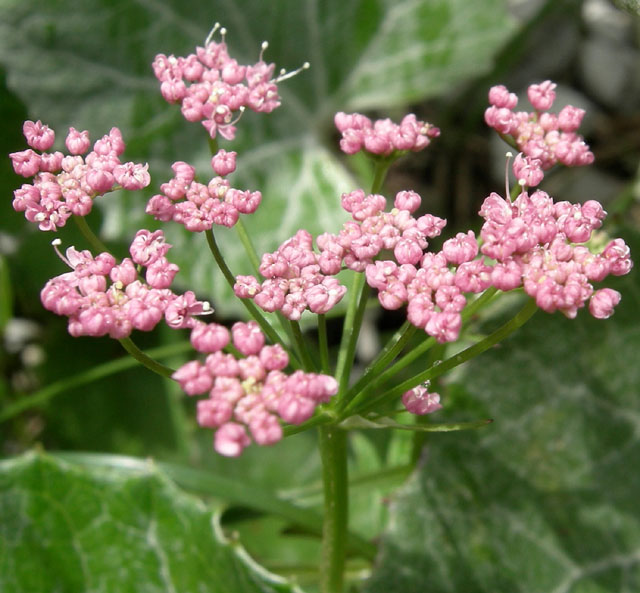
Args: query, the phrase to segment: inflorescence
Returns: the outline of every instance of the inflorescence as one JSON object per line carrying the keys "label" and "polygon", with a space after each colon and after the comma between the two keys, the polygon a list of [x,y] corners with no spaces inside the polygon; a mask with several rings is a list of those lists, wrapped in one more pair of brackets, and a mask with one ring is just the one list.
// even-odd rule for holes
{"label": "inflorescence", "polygon": [[[442,343],[458,340],[469,297],[491,288],[506,291],[522,288],[546,312],[559,311],[571,319],[586,304],[594,318],[609,318],[621,298],[617,290],[593,287],[610,275],[625,275],[632,267],[629,248],[622,239],[609,240],[594,236],[607,216],[600,203],[589,199],[580,205],[554,199],[542,190],[528,191],[542,182],[546,170],[557,164],[572,166],[591,164],[593,155],[577,131],[585,111],[568,105],[556,115],[549,112],[555,97],[555,84],[548,81],[528,87],[528,97],[534,112],[515,112],[518,97],[503,86],[492,87],[484,120],[519,151],[512,166],[520,187],[516,199],[491,192],[478,212],[484,221],[477,238],[473,231],[461,232],[443,242],[439,251],[429,251],[430,242],[442,233],[447,221],[422,210],[422,198],[414,191],[398,191],[390,208],[384,195],[358,189],[341,195],[341,205],[351,217],[336,234],[326,231],[315,238],[303,228],[260,261],[260,276],[236,276],[234,290],[239,299],[250,299],[264,311],[280,313],[295,322],[307,311],[321,315],[336,307],[347,291],[336,276],[344,269],[363,274],[385,310],[405,308],[408,321]],[[189,360],[172,375],[187,395],[208,395],[197,403],[197,423],[215,431],[214,448],[223,455],[237,456],[252,440],[261,445],[273,444],[283,437],[282,423],[301,424],[338,392],[338,381],[329,375],[296,370],[291,372],[288,352],[279,344],[268,345],[256,321],[234,323],[230,332],[223,324],[202,322],[198,317],[213,311],[190,291],[178,295],[169,289],[179,268],[165,258],[170,247],[161,231],[139,230],[129,247],[130,257],[118,262],[108,251],[95,256],[71,247],[62,258],[72,270],[48,281],[40,295],[46,309],[69,318],[68,329],[72,336],[106,336],[126,339],[133,330],[149,331],[163,321],[173,329],[190,329],[192,346],[205,360]],[[139,190],[151,183],[147,165],[119,161],[125,145],[117,127],[91,147],[88,133],[70,129],[65,142],[69,154],[51,150],[56,133],[41,122],[26,121],[23,130],[30,149],[10,154],[16,173],[34,180],[14,192],[13,207],[45,232],[63,227],[70,216],[87,217],[95,198],[115,189]],[[186,57],[158,55],[152,64],[165,100],[179,104],[188,121],[201,121],[211,137],[235,138],[237,116],[246,108],[266,114],[280,105],[277,83],[298,72],[274,74],[274,65],[259,61],[245,67],[229,56],[224,40],[210,41],[216,26],[204,45]],[[195,168],[182,160],[173,164],[174,176],[148,201],[146,212],[162,222],[175,221],[192,232],[208,231],[215,226],[233,227],[240,214],[253,214],[261,203],[262,194],[233,188],[225,177],[236,169],[236,153],[219,150],[210,161],[215,175],[206,185],[197,181]],[[391,161],[405,152],[425,149],[441,131],[410,113],[398,125],[387,119],[373,121],[361,114],[337,113],[334,121],[341,135],[340,148],[349,155],[361,151]],[[423,383],[403,393],[404,408],[415,414],[429,414],[441,408],[440,396]]]}
{"label": "inflorescence", "polygon": [[25,121],[23,131],[30,149],[10,154],[15,172],[25,178],[34,177],[32,184],[25,184],[14,192],[13,208],[17,211],[24,211],[26,219],[37,224],[40,230],[48,231],[63,227],[71,215],[83,217],[90,213],[94,198],[120,188],[133,191],[146,187],[150,182],[148,166],[131,162],[121,162],[119,157],[124,151],[125,147],[120,130],[115,127],[93,145],[93,150],[83,157],[91,146],[88,131],[79,132],[71,127],[64,143],[70,154],[66,155],[59,151],[49,152],[55,141],[55,131],[40,122]]}
{"label": "inflorescence", "polygon": [[[153,70],[161,85],[160,91],[165,100],[171,103],[180,103],[182,113],[185,119],[192,122],[200,121],[213,139],[219,134],[229,141],[235,137],[237,119],[246,108],[261,113],[269,113],[281,105],[277,84],[309,66],[306,62],[300,69],[289,73],[281,71],[279,75],[274,77],[275,65],[264,62],[262,55],[269,45],[263,42],[258,62],[252,65],[242,65],[229,56],[227,46],[224,40],[225,29],[216,24],[203,47],[196,47],[196,53],[183,57],[157,55],[153,63]],[[218,29],[223,39],[219,42],[210,40]]]}

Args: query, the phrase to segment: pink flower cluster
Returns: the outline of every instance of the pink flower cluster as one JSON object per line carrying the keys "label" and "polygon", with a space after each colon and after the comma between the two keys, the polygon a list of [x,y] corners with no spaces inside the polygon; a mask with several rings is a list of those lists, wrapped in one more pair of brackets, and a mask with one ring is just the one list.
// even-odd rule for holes
{"label": "pink flower cluster", "polygon": [[250,298],[264,310],[269,312],[280,311],[290,320],[299,320],[305,308],[317,314],[328,313],[343,297],[347,289],[331,276],[337,272],[326,272],[321,263],[321,257],[313,251],[313,238],[306,230],[299,230],[295,236],[287,240],[274,252],[263,255],[259,271],[265,279],[261,284],[254,276],[237,276],[234,288],[235,294],[240,298]]}
{"label": "pink flower cluster", "polygon": [[425,253],[429,240],[439,236],[447,221],[427,213],[417,218],[413,214],[421,205],[421,197],[414,191],[401,191],[396,194],[393,207],[389,212],[385,212],[386,201],[384,197],[376,194],[366,195],[361,189],[342,196],[342,206],[351,214],[353,221],[347,222],[337,236],[326,234],[317,239],[327,256],[327,260],[336,268],[339,261],[355,271],[364,271],[368,285],[378,290],[378,299],[383,308],[393,311],[408,303],[408,320],[441,342],[454,341],[458,336],[461,325],[460,313],[467,302],[462,292],[480,292],[488,287],[487,267],[481,262],[472,262],[478,253],[478,244],[472,232],[465,234],[461,233],[445,242],[440,253]]}
{"label": "pink flower cluster", "polygon": [[24,177],[34,177],[32,184],[25,184],[14,192],[13,209],[24,212],[26,219],[37,224],[42,231],[54,230],[63,226],[71,215],[86,216],[92,210],[93,198],[119,188],[134,190],[146,187],[150,182],[148,166],[129,162],[122,163],[119,158],[125,147],[119,128],[112,128],[109,134],[94,143],[93,150],[83,157],[91,146],[88,131],[79,132],[71,127],[64,143],[70,154],[65,156],[61,151],[47,152],[55,143],[55,134],[53,130],[40,122],[25,121],[23,131],[30,149],[10,154],[15,172]]}
{"label": "pink flower cluster", "polygon": [[[93,257],[88,250],[78,251],[72,247],[66,250],[66,257],[60,256],[73,270],[49,280],[41,291],[41,301],[47,310],[69,318],[68,329],[72,336],[108,336],[119,339],[129,336],[133,330],[151,331],[163,318],[172,329],[192,328],[197,323],[193,316],[212,312],[209,303],[197,301],[193,292],[188,291],[182,295],[176,295],[169,288],[179,267],[169,262],[165,256],[170,247],[164,240],[162,231],[139,230],[130,246],[130,258],[125,258],[118,264],[112,255],[105,252]],[[140,279],[139,270],[145,268],[144,280]]]}
{"label": "pink flower cluster", "polygon": [[[236,131],[234,118],[237,112],[242,112],[247,107],[256,112],[269,113],[280,105],[277,84],[292,74],[282,73],[274,79],[275,64],[266,64],[262,59],[262,51],[258,62],[253,65],[241,65],[229,56],[222,29],[223,40],[219,43],[207,40],[204,47],[196,47],[196,53],[183,57],[157,55],[152,64],[155,75],[161,84],[161,93],[165,100],[171,103],[180,103],[184,119],[193,122],[201,121],[213,139],[218,134],[229,140],[234,139]],[[267,46],[266,41],[262,46],[263,52]],[[218,29],[217,24],[209,37]]]}
{"label": "pink flower cluster", "polygon": [[[534,108],[535,112],[513,111],[518,102],[518,97],[502,85],[492,87],[489,92],[490,107],[485,111],[485,122],[504,136],[511,137],[518,149],[529,159],[528,165],[547,170],[557,163],[569,166],[579,166],[591,164],[595,157],[582,137],[576,133],[582,121],[585,111],[570,105],[565,106],[557,115],[548,112],[554,103],[556,84],[548,80],[539,84],[530,85],[527,92],[529,101]],[[526,185],[537,185],[532,182]]]}
{"label": "pink flower cluster", "polygon": [[418,151],[427,147],[430,143],[432,138],[439,136],[440,130],[431,124],[418,120],[414,114],[409,114],[404,117],[400,124],[396,124],[389,119],[381,119],[373,122],[367,117],[359,113],[349,114],[338,112],[333,119],[337,129],[341,132],[340,149],[347,154],[354,154],[363,149],[371,154],[388,156],[395,151]]}
{"label": "pink flower cluster", "polygon": [[255,212],[261,202],[262,196],[260,192],[243,191],[231,187],[229,181],[223,178],[234,171],[236,166],[236,153],[220,150],[212,159],[211,164],[216,176],[206,185],[195,181],[195,168],[188,164],[180,161],[172,165],[175,175],[170,181],[161,185],[162,194],[153,195],[147,204],[146,212],[162,222],[172,220],[181,224],[189,231],[198,232],[211,229],[214,224],[230,227],[236,224],[240,214],[249,214]]}
{"label": "pink flower cluster", "polygon": [[[255,321],[234,323],[230,334],[225,327],[215,324],[198,323],[192,330],[191,341],[195,349],[208,355],[203,363],[196,360],[188,361],[174,373],[173,377],[188,395],[208,394],[208,398],[199,400],[197,404],[197,421],[201,426],[215,430],[214,449],[222,455],[234,457],[240,455],[245,447],[251,443],[251,437],[258,445],[271,445],[280,440],[283,434],[280,420],[293,424],[299,424],[311,417],[319,404],[328,402],[337,392],[338,384],[334,378],[326,375],[296,371],[289,375],[283,372],[289,363],[288,354],[278,345],[265,345],[265,338]],[[238,359],[221,351],[231,341],[243,357]]]}
{"label": "pink flower cluster", "polygon": [[632,267],[629,248],[622,239],[611,240],[600,253],[593,253],[585,243],[590,240],[593,232],[601,226],[606,214],[599,202],[591,200],[581,204],[572,204],[566,201],[556,202],[545,192],[538,190],[531,194],[521,193],[513,203],[494,193],[485,199],[479,214],[485,219],[480,235],[483,241],[481,252],[496,261],[491,271],[491,284],[501,290],[510,290],[523,286],[526,293],[535,298],[539,307],[548,312],[560,311],[572,319],[589,299],[589,310],[595,318],[609,318],[620,299],[620,293],[608,288],[594,290],[592,283],[602,281],[610,274],[618,276],[628,273]]}

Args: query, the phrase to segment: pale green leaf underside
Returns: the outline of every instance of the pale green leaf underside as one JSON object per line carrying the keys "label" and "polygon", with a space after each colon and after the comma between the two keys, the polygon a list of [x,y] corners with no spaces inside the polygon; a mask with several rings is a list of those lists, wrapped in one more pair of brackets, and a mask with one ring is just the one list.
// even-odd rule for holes
{"label": "pale green leaf underside", "polygon": [[188,593],[284,593],[298,590],[251,562],[239,545],[227,542],[221,534],[214,514],[197,499],[183,493],[150,462],[145,471],[117,471],[98,467],[86,469],[40,454],[29,454],[0,464],[0,590],[16,593],[163,593],[171,592]]}

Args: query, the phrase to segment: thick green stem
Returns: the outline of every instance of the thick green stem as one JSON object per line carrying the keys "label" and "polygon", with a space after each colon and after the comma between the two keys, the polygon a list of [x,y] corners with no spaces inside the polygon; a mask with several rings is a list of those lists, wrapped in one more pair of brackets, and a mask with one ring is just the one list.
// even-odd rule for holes
{"label": "thick green stem", "polygon": [[348,519],[348,482],[347,459],[347,433],[333,425],[319,427],[319,444],[322,463],[324,494],[324,511],[322,551],[320,570],[320,589],[322,593],[343,593],[344,587],[344,574]]}

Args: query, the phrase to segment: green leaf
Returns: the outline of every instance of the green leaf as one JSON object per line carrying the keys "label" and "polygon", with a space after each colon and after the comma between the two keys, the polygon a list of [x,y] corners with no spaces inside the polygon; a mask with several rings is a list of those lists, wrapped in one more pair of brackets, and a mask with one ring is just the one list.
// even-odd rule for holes
{"label": "green leaf", "polygon": [[386,417],[377,417],[374,419],[370,419],[360,416],[353,416],[342,422],[341,427],[350,429],[354,428],[367,429],[393,429],[417,432],[449,432],[474,429],[486,426],[493,421],[490,419],[483,419],[475,421],[442,423],[420,424],[405,424],[397,422],[390,418]]}
{"label": "green leaf", "polygon": [[[257,484],[252,484],[246,479],[242,480],[214,474],[177,464],[157,462],[157,467],[180,486],[199,493],[214,497],[230,505],[245,506],[255,511],[276,515],[288,521],[294,526],[319,537],[322,532],[322,516],[311,509],[307,509],[287,501]],[[57,457],[77,462],[85,466],[104,467],[119,470],[143,470],[149,463],[139,458],[119,455],[81,453],[57,453]],[[368,557],[375,555],[375,546],[354,534],[348,534],[350,552]]]}
{"label": "green leaf", "polygon": [[640,15],[640,0],[614,0],[614,3],[620,8],[634,15]]}
{"label": "green leaf", "polygon": [[29,454],[0,464],[0,590],[21,593],[77,592],[98,591],[121,593],[143,593],[175,591],[182,593],[205,591],[213,593],[242,592],[283,593],[299,590],[255,564],[237,543],[227,541],[218,529],[216,516],[197,499],[182,492],[150,462],[145,468],[122,472],[99,467],[88,469],[68,464],[42,454]]}
{"label": "green leaf", "polygon": [[[640,451],[640,408],[637,354],[640,348],[640,330],[637,313],[640,302],[640,276],[636,270],[631,276],[609,282],[624,296],[613,318],[604,321],[591,318],[585,310],[575,319],[541,313],[499,347],[473,360],[457,373],[444,401],[445,411],[491,416],[496,421],[484,430],[451,435],[430,435],[419,470],[396,497],[377,568],[364,590],[368,593],[439,593],[515,591],[529,592],[606,593],[640,591],[640,474],[637,470]],[[639,253],[640,242],[636,233],[627,238],[633,253]]]}
{"label": "green leaf", "polygon": [[[455,86],[490,69],[493,56],[515,30],[501,0],[432,0],[423,3],[412,0],[278,0],[237,4],[228,0],[130,2],[123,0],[62,0],[43,4],[34,0],[13,0],[0,6],[0,48],[8,75],[8,85],[27,104],[31,117],[45,120],[62,134],[68,125],[90,130],[95,139],[115,125],[121,128],[128,146],[125,157],[150,162],[154,191],[171,176],[170,163],[183,159],[195,165],[203,179],[211,175],[206,135],[201,126],[183,121],[178,107],[164,104],[150,66],[156,53],[186,55],[202,43],[216,19],[228,29],[227,41],[233,55],[244,63],[256,61],[262,40],[270,41],[264,58],[290,70],[310,60],[311,69],[279,85],[284,105],[270,115],[244,114],[234,142],[223,145],[239,152],[238,171],[231,179],[235,187],[262,191],[264,198],[258,215],[247,217],[246,225],[259,253],[270,250],[302,227],[314,234],[326,231],[337,232],[345,218],[339,202],[340,194],[358,185],[343,160],[337,157],[332,120],[334,112],[367,109],[403,110],[406,104],[451,91]],[[206,251],[204,237],[187,233],[176,225],[168,225],[169,240],[176,248],[170,253],[182,269],[177,281],[219,302],[229,293]],[[108,238],[130,238],[136,229],[154,224],[143,212],[148,195],[133,195],[101,198],[105,216],[102,233]],[[233,273],[250,273],[250,266],[233,232],[222,228],[218,234]],[[222,316],[234,313],[226,303]]]}

